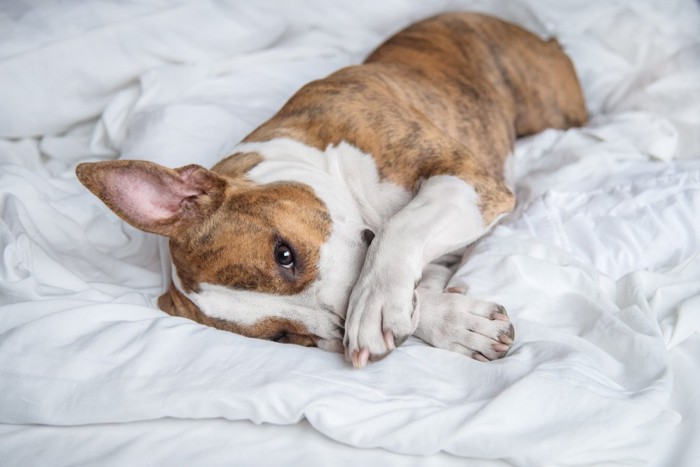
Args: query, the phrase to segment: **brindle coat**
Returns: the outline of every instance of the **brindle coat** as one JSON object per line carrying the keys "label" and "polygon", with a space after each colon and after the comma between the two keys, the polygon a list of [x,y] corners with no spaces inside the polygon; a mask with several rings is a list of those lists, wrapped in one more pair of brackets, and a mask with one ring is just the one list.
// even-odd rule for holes
{"label": "brindle coat", "polygon": [[[582,93],[572,64],[555,40],[545,41],[515,25],[479,14],[455,13],[433,17],[401,31],[375,50],[362,65],[345,68],[321,80],[311,82],[298,91],[277,114],[246,137],[243,142],[263,142],[284,136],[322,150],[344,141],[374,157],[380,177],[414,192],[422,179],[441,174],[457,175],[476,189],[486,225],[513,207],[515,199],[503,183],[503,164],[516,138],[550,128],[564,128],[585,124],[586,114]],[[239,289],[278,294],[301,294],[316,279],[319,249],[330,233],[331,221],[328,211],[310,188],[289,182],[257,186],[246,180],[246,173],[264,159],[258,153],[236,153],[216,164],[211,172],[192,166],[163,172],[137,161],[118,161],[78,166],[78,175],[82,182],[124,219],[142,229],[171,237],[170,245],[185,292],[196,290],[200,282],[215,283]],[[111,200],[114,195],[127,197],[115,172],[137,170],[142,176],[159,182],[163,188],[187,195],[177,216],[146,225]],[[273,338],[284,331],[287,341],[314,346],[316,341],[301,324],[272,318],[247,326],[212,318],[203,313],[173,285],[157,302],[164,311],[222,329],[254,337]],[[276,237],[288,237],[290,243],[303,245],[303,251],[294,251],[301,267],[291,275],[280,274],[270,255],[263,257],[239,252],[253,252],[262,237],[272,251]],[[289,226],[284,232],[272,230],[266,219],[282,219],[276,225]],[[186,184],[187,180],[197,180],[197,189]]]}
{"label": "brindle coat", "polygon": [[[513,196],[503,184],[503,162],[512,149],[516,137],[528,135],[550,128],[566,128],[586,123],[586,112],[581,90],[572,64],[555,40],[545,41],[517,26],[485,15],[469,13],[452,13],[437,16],[418,23],[398,33],[375,50],[362,65],[345,68],[324,79],[309,83],[296,93],[276,115],[245,138],[244,142],[265,141],[278,137],[288,137],[320,149],[346,141],[374,157],[381,177],[410,190],[415,189],[419,181],[433,175],[454,174],[471,184],[479,194],[486,224],[513,207]],[[225,159],[213,169],[226,173],[229,162]],[[249,157],[243,154],[234,154],[232,158]]]}

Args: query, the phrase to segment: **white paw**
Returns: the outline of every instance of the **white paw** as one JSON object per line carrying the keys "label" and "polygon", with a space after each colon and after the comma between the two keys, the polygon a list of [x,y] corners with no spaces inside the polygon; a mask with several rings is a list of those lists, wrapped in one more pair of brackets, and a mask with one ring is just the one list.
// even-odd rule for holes
{"label": "white paw", "polygon": [[514,329],[504,308],[497,304],[467,297],[455,289],[444,292],[434,292],[417,289],[420,321],[414,335],[436,347],[454,351],[480,361],[489,361],[504,357],[514,342]]}
{"label": "white paw", "polygon": [[371,268],[369,274],[362,273],[351,295],[345,325],[344,344],[347,358],[351,359],[354,367],[362,368],[370,361],[381,359],[393,350],[412,334],[416,326],[415,304],[414,295],[415,284],[410,275],[399,271],[393,271],[389,274],[378,274]]}

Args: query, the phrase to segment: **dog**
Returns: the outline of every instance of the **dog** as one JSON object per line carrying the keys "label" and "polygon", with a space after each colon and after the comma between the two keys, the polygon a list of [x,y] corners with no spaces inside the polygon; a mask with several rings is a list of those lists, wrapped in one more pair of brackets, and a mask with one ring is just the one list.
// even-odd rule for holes
{"label": "dog", "polygon": [[546,41],[513,24],[486,15],[471,13],[447,13],[416,23],[385,41],[361,65],[350,66],[304,86],[271,118],[246,137],[231,154],[209,170],[196,164],[172,169],[148,162],[122,160],[80,164],[75,170],[80,181],[120,217],[139,229],[168,237],[173,269],[172,284],[157,302],[163,311],[241,335],[343,352],[357,369],[385,356],[412,334],[436,347],[455,351],[480,361],[502,358],[513,344],[514,329],[503,306],[464,295],[462,290],[445,288],[453,269],[445,258],[466,248],[514,207],[515,200],[504,179],[504,165],[517,138],[549,128],[563,129],[585,124],[587,117],[581,88],[572,64],[555,39]]}

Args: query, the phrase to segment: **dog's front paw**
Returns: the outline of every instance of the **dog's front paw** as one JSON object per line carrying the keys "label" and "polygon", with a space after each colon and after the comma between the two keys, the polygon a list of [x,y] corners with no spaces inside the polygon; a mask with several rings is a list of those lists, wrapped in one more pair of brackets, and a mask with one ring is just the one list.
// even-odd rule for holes
{"label": "dog's front paw", "polygon": [[415,301],[414,297],[415,283],[410,275],[397,271],[377,274],[373,268],[370,273],[361,275],[351,295],[345,325],[344,344],[347,358],[352,360],[354,368],[362,368],[370,361],[381,359],[393,350],[412,334],[416,326]]}
{"label": "dog's front paw", "polygon": [[443,292],[434,292],[417,289],[418,307],[420,314],[420,322],[414,334],[435,347],[455,351],[477,360],[488,361],[504,357],[514,342],[514,329],[504,308],[497,304],[471,298],[464,295],[457,288]]}

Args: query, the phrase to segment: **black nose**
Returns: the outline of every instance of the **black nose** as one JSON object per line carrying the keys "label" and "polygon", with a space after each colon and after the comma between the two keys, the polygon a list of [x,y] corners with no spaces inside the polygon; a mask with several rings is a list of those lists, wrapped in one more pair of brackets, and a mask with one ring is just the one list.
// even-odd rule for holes
{"label": "black nose", "polygon": [[375,233],[371,230],[370,229],[366,229],[362,231],[362,238],[365,243],[369,246],[374,238],[375,237]]}

